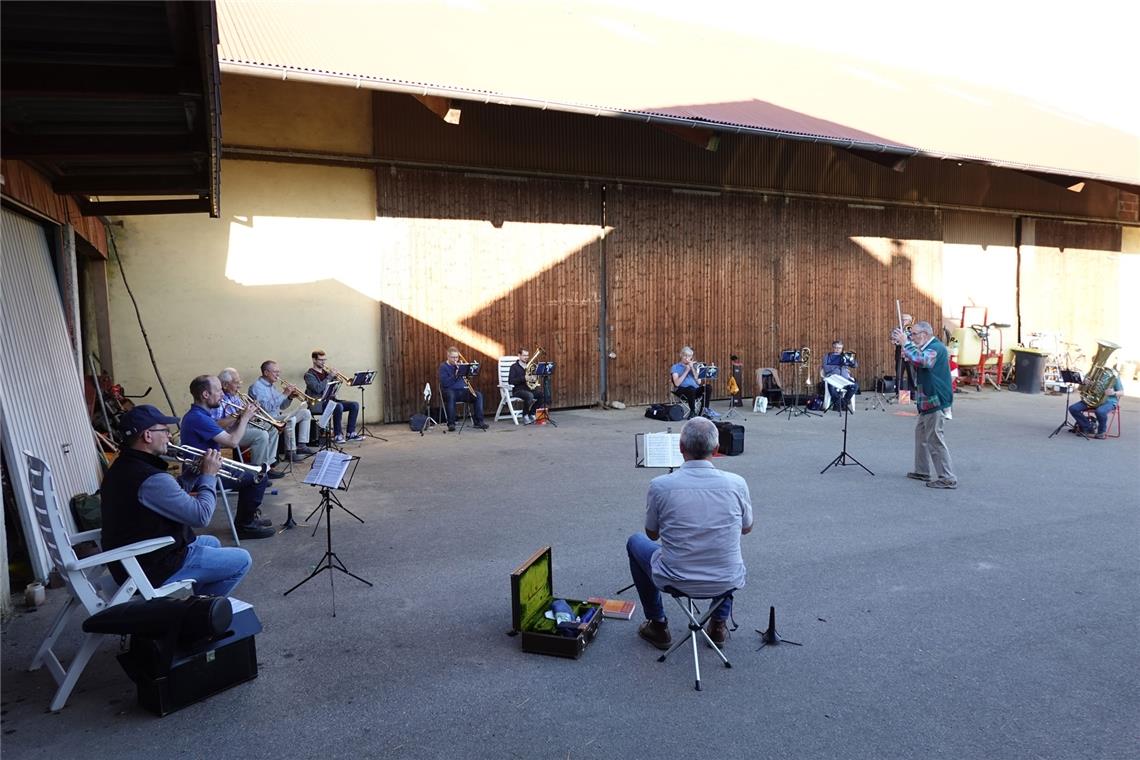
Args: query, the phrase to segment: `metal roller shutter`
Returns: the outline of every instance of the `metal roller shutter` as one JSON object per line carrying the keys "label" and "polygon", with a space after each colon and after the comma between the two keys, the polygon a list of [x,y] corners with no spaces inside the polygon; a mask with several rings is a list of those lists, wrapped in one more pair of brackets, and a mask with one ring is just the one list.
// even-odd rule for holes
{"label": "metal roller shutter", "polygon": [[24,449],[46,460],[53,472],[57,493],[64,506],[74,493],[97,491],[100,480],[99,460],[84,400],[83,390],[66,327],[46,232],[40,224],[3,208],[0,277],[2,316],[0,375],[0,426],[3,430],[3,443],[35,575],[45,580],[51,567],[29,500]]}

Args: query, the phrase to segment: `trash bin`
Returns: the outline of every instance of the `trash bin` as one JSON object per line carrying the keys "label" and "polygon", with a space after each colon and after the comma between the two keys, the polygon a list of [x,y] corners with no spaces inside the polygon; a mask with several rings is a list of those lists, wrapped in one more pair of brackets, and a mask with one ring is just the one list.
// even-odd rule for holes
{"label": "trash bin", "polygon": [[1016,387],[1010,388],[1018,392],[1029,394],[1040,394],[1043,390],[1045,361],[1047,354],[1035,349],[1020,347],[1012,348],[1014,356],[1015,382]]}

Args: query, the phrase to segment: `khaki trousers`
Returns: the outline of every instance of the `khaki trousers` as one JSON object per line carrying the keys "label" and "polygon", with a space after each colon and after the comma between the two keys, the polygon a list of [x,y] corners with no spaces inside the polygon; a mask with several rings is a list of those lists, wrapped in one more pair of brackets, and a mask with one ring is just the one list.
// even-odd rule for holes
{"label": "khaki trousers", "polygon": [[936,411],[919,415],[915,430],[915,457],[914,472],[921,474],[926,474],[938,479],[956,482],[957,478],[952,470],[951,457],[945,442],[943,430],[945,418],[941,412]]}

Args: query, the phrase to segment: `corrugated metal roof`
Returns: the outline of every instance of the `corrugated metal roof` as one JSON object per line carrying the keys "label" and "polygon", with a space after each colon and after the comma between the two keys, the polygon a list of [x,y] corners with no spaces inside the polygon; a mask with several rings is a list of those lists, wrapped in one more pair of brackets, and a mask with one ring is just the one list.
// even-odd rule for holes
{"label": "corrugated metal roof", "polygon": [[521,2],[268,2],[264,0],[217,0],[222,70],[281,78],[329,81],[352,86],[632,118],[671,120],[727,130],[751,131],[903,154],[919,154],[1140,185],[1140,137],[1070,115],[1022,97],[994,89],[745,36],[698,27],[618,8],[599,14],[596,6]]}

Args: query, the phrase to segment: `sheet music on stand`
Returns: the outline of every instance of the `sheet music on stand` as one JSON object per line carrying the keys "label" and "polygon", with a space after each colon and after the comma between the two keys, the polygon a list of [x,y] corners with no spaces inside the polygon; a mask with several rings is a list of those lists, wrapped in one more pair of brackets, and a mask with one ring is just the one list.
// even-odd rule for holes
{"label": "sheet music on stand", "polygon": [[680,450],[680,433],[663,432],[659,433],[635,433],[635,467],[654,468],[667,468],[671,470],[682,466],[684,460]]}
{"label": "sheet music on stand", "polygon": [[375,378],[377,371],[360,371],[355,373],[351,381],[350,385],[354,387],[371,385]]}
{"label": "sheet music on stand", "polygon": [[348,490],[352,478],[360,458],[352,455],[330,450],[325,450],[317,453],[314,459],[311,469],[303,481],[306,484],[339,490]]}

